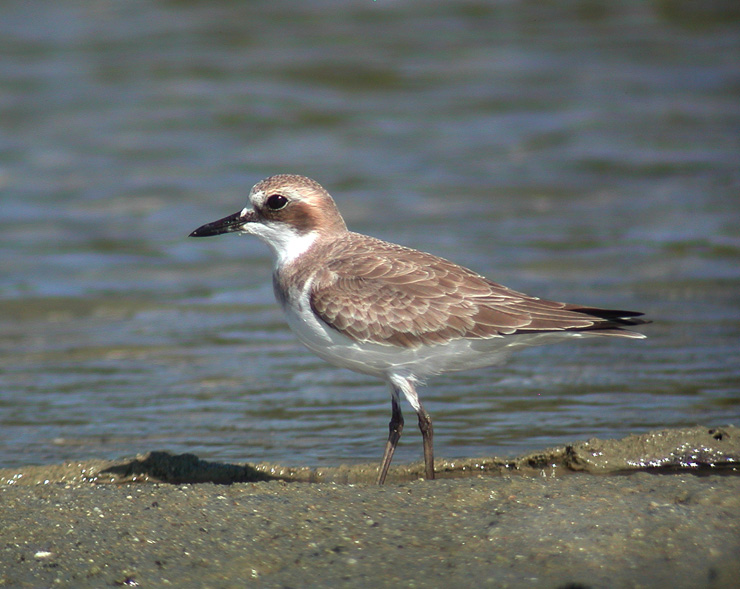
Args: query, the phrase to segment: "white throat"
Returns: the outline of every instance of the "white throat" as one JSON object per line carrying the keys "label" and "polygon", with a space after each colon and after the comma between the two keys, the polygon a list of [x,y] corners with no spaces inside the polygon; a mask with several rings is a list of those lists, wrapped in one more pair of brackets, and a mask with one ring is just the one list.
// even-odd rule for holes
{"label": "white throat", "polygon": [[305,233],[300,233],[292,227],[283,223],[269,223],[255,223],[245,226],[245,232],[258,237],[272,249],[276,257],[275,267],[280,268],[292,262],[309,250],[320,235],[316,230]]}

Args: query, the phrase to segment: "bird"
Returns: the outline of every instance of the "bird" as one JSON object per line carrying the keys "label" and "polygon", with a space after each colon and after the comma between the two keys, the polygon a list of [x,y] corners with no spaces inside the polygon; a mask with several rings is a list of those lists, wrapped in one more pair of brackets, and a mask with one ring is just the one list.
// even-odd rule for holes
{"label": "bird", "polygon": [[432,376],[444,373],[486,367],[503,363],[511,352],[538,345],[592,336],[642,339],[646,335],[624,328],[649,323],[640,312],[607,309],[552,301],[524,294],[496,283],[467,268],[431,254],[350,231],[330,193],[315,180],[296,174],[277,174],[261,180],[250,190],[248,206],[233,214],[195,229],[189,237],[206,237],[235,232],[254,235],[267,244],[274,255],[273,290],[296,338],[316,355],[334,365],[383,380],[389,385],[391,402],[389,433],[375,483],[383,485],[404,425],[400,399],[404,397],[417,414],[423,445],[425,479],[435,478],[432,419],[420,400],[417,388]]}

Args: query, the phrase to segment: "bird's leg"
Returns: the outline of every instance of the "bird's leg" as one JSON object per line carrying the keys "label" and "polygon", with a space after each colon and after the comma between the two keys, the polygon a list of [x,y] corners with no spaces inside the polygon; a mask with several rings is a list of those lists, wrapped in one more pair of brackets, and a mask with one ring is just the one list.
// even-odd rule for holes
{"label": "bird's leg", "polygon": [[380,468],[377,480],[377,485],[383,485],[394,453],[403,429],[404,421],[400,407],[400,403],[397,392],[394,389],[392,396],[392,416],[389,425],[389,435]]}
{"label": "bird's leg", "polygon": [[432,420],[429,414],[419,402],[419,408],[417,411],[419,428],[421,432],[423,440],[423,446],[425,466],[425,476],[427,480],[431,480],[435,479],[434,470],[433,431]]}

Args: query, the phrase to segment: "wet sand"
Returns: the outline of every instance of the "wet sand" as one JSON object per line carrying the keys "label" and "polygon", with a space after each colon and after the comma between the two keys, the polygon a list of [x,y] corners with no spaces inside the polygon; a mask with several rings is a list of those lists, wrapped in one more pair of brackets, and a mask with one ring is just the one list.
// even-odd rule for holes
{"label": "wet sand", "polygon": [[177,586],[182,587],[362,587],[395,586],[414,587],[486,586],[505,587],[736,587],[740,566],[740,429],[731,426],[658,431],[619,440],[596,440],[532,454],[513,460],[487,459],[439,462],[440,480],[420,481],[421,463],[394,468],[384,488],[371,484],[377,464],[310,470],[268,465],[230,465],[156,452],[130,459],[0,470],[1,531],[0,586],[25,587]]}

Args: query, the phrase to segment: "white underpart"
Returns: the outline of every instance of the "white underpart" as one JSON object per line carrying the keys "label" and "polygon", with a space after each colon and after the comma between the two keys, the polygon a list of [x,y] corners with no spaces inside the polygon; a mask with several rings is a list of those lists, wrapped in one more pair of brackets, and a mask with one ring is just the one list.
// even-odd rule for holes
{"label": "white underpart", "polygon": [[284,310],[290,327],[304,345],[321,358],[337,366],[381,378],[400,388],[414,409],[418,409],[419,401],[412,385],[426,377],[446,372],[480,368],[501,363],[515,350],[588,335],[575,332],[553,332],[511,336],[500,336],[483,339],[456,339],[442,344],[409,348],[354,340],[327,325],[316,316],[310,306],[309,296],[311,285],[309,280],[301,293],[290,293],[296,305],[285,305]]}
{"label": "white underpart", "polygon": [[301,233],[289,225],[278,222],[253,222],[244,225],[241,232],[256,236],[272,248],[276,256],[275,267],[278,268],[293,261],[308,250],[318,237],[318,232],[314,231]]}
{"label": "white underpart", "polygon": [[389,381],[391,385],[391,395],[397,395],[396,390],[401,390],[409,403],[417,413],[420,411],[421,405],[419,398],[414,385],[418,379],[413,375],[391,374],[389,377]]}

